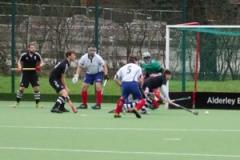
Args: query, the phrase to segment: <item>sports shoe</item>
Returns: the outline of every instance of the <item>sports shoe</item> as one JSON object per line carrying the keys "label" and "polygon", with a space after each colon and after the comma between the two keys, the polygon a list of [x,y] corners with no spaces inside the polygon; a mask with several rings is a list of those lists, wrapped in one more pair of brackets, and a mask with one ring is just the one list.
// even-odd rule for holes
{"label": "sports shoe", "polygon": [[95,104],[97,105],[92,106],[91,108],[95,110],[97,110],[101,109],[101,105]]}
{"label": "sports shoe", "polygon": [[132,112],[133,113],[135,114],[136,118],[139,118],[140,120],[141,116],[136,109],[133,109]]}
{"label": "sports shoe", "polygon": [[59,109],[61,110],[59,111],[66,112],[71,112],[64,107]]}
{"label": "sports shoe", "polygon": [[87,109],[88,108],[87,104],[82,104],[78,107],[76,108],[78,109]]}
{"label": "sports shoe", "polygon": [[68,110],[64,107],[65,105],[66,104],[61,104],[59,108],[60,111],[65,112],[71,112]]}
{"label": "sports shoe", "polygon": [[121,115],[119,113],[115,113],[114,116],[114,118],[121,118]]}
{"label": "sports shoe", "polygon": [[140,113],[143,114],[148,114],[147,109],[146,108],[142,108]]}
{"label": "sports shoe", "polygon": [[53,113],[64,113],[60,110],[59,109],[59,108],[52,108],[51,111]]}

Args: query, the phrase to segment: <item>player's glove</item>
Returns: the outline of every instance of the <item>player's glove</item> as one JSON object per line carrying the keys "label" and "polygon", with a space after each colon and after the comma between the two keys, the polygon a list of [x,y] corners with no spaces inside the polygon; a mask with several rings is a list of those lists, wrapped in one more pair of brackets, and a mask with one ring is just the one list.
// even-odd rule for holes
{"label": "player's glove", "polygon": [[22,70],[22,68],[21,67],[17,67],[16,70],[17,72],[21,72]]}
{"label": "player's glove", "polygon": [[39,65],[37,65],[35,69],[36,71],[37,72],[41,72],[41,66]]}
{"label": "player's glove", "polygon": [[107,80],[111,79],[108,77],[110,76],[106,74],[105,76],[104,74],[104,79]]}
{"label": "player's glove", "polygon": [[78,82],[79,76],[78,74],[75,74],[72,79],[72,83],[75,84]]}

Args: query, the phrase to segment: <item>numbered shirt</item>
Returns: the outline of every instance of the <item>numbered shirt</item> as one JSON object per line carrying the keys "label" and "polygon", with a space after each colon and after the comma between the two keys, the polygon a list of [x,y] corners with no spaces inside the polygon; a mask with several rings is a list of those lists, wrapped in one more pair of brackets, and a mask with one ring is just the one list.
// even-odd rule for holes
{"label": "numbered shirt", "polygon": [[142,76],[142,71],[141,67],[133,63],[128,63],[130,64],[127,64],[120,68],[117,72],[115,76],[115,77],[123,82],[131,82],[135,81],[138,82],[140,77]]}
{"label": "numbered shirt", "polygon": [[50,74],[50,78],[53,79],[60,79],[62,75],[62,74],[66,73],[70,65],[69,61],[67,59],[63,60],[62,62],[60,62],[56,65],[54,67]]}
{"label": "numbered shirt", "polygon": [[84,54],[80,59],[79,58],[78,65],[81,67],[85,69],[87,74],[95,74],[101,72],[103,72],[103,66],[105,63],[103,59],[100,55],[96,54],[91,58],[87,55],[89,54],[88,53]]}

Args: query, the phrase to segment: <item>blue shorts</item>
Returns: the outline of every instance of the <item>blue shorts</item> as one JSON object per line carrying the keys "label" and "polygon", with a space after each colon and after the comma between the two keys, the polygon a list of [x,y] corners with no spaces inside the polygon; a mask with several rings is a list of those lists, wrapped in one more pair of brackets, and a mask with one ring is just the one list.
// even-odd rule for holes
{"label": "blue shorts", "polygon": [[100,84],[103,80],[103,72],[99,72],[95,74],[86,74],[84,81],[85,83],[93,85],[92,84],[95,82],[99,82]]}
{"label": "blue shorts", "polygon": [[133,95],[132,96],[134,100],[138,100],[142,99],[142,95],[140,90],[138,82],[122,82],[122,86],[121,84],[122,90],[122,96],[124,99],[126,104],[127,102],[128,104],[128,99],[129,95]]}

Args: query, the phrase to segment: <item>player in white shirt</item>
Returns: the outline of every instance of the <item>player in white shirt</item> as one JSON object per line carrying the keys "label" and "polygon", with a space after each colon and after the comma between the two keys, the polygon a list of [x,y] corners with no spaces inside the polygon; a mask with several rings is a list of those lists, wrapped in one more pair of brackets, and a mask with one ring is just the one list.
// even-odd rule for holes
{"label": "player in white shirt", "polygon": [[82,100],[82,104],[77,108],[80,109],[87,109],[87,103],[88,91],[89,85],[93,85],[95,82],[96,88],[96,105],[92,106],[92,109],[99,109],[101,108],[102,98],[102,84],[103,78],[105,79],[109,79],[108,74],[108,69],[106,64],[102,57],[98,54],[96,52],[96,47],[90,46],[88,49],[88,53],[85,54],[79,59],[77,68],[76,73],[73,78],[73,83],[77,83],[80,74],[83,69],[85,72],[85,76],[81,91]]}
{"label": "player in white shirt", "polygon": [[129,61],[129,63],[120,68],[117,72],[115,76],[115,80],[119,86],[121,86],[122,93],[121,97],[117,102],[114,113],[115,113],[114,116],[115,118],[119,118],[121,117],[120,114],[124,105],[124,104],[133,103],[128,101],[130,100],[128,99],[130,95],[134,98],[133,99],[137,101],[136,106],[133,108],[128,108],[128,111],[133,113],[135,114],[137,118],[141,118],[140,114],[138,112],[145,104],[145,99],[144,99],[139,87],[140,84],[141,86],[143,82],[143,78],[142,71],[141,67],[136,64],[137,62],[137,58],[133,56],[130,56]]}

